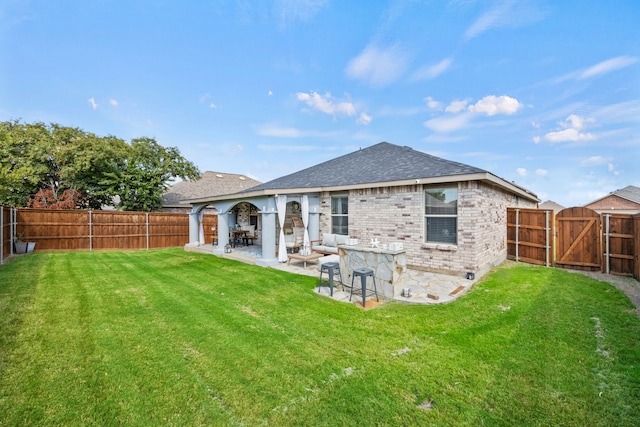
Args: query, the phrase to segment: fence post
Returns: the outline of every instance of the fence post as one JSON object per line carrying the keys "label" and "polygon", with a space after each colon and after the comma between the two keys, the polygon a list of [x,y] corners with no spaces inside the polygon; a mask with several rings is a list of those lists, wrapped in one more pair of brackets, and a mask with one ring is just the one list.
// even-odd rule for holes
{"label": "fence post", "polygon": [[92,210],[89,210],[89,250],[91,253],[92,249]]}
{"label": "fence post", "polygon": [[610,214],[605,214],[605,264],[606,274],[610,274]]}
{"label": "fence post", "polygon": [[150,213],[146,212],[146,249],[149,250],[149,238],[150,240],[149,231],[149,214]]}
{"label": "fence post", "polygon": [[3,264],[4,256],[4,206],[0,206],[0,264]]}
{"label": "fence post", "polygon": [[17,219],[17,209],[15,208],[11,208],[10,211],[10,254],[13,255],[14,253],[14,242],[15,244],[14,238],[16,237],[17,233],[17,229],[16,225]]}
{"label": "fence post", "polygon": [[550,264],[549,261],[549,237],[550,233],[549,218],[549,210],[548,210],[546,211],[545,212],[545,226],[546,230],[545,239],[545,264],[548,268]]}
{"label": "fence post", "polygon": [[514,211],[516,212],[516,216],[515,233],[516,233],[515,240],[515,260],[519,262],[519,208]]}

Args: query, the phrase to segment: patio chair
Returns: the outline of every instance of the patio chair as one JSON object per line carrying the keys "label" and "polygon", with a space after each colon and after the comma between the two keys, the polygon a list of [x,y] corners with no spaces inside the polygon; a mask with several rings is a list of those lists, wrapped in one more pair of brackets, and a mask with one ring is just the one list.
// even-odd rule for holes
{"label": "patio chair", "polygon": [[304,242],[304,228],[300,219],[293,217],[292,220],[294,227],[292,228],[285,228],[285,240],[287,251],[291,251],[292,253],[299,250],[302,246]]}

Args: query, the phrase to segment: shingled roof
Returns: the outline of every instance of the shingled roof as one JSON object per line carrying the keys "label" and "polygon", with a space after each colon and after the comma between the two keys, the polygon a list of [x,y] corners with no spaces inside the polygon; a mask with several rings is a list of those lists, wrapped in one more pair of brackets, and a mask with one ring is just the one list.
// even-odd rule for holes
{"label": "shingled roof", "polygon": [[636,203],[640,204],[640,188],[630,185],[622,189],[617,190],[611,193],[612,194]]}
{"label": "shingled roof", "polygon": [[342,156],[256,186],[244,191],[252,191],[282,189],[332,187],[400,181],[411,179],[416,179],[484,173],[489,173],[479,168],[433,156],[413,149],[409,147],[396,145],[386,142],[382,142]]}
{"label": "shingled roof", "polygon": [[236,193],[257,185],[262,183],[261,182],[243,175],[234,174],[210,171],[205,171],[197,181],[183,181],[175,184],[166,191],[163,196],[163,206],[167,207],[172,206],[186,206],[180,203],[185,200],[211,196],[217,196]]}

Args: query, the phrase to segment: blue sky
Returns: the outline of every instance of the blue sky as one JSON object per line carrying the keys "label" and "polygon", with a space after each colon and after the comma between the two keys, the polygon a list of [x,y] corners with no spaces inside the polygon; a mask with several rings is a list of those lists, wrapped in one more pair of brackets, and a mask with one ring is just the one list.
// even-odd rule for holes
{"label": "blue sky", "polygon": [[0,120],[44,121],[78,128],[100,135],[114,135],[126,140],[147,135],[165,146],[175,146],[202,170],[244,174],[266,181],[382,141],[386,141],[479,167],[566,206],[581,205],[628,185],[640,186],[640,3],[634,0],[408,1],[249,0],[225,1],[128,1],[88,0],[80,1],[0,0]]}

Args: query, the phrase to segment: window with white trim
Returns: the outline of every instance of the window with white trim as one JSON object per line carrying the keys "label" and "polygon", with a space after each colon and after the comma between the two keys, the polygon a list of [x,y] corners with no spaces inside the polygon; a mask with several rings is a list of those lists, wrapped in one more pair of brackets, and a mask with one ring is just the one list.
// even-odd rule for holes
{"label": "window with white trim", "polygon": [[425,189],[425,242],[430,243],[440,243],[457,245],[457,209],[458,191],[457,186],[440,186]]}
{"label": "window with white trim", "polygon": [[344,235],[348,235],[348,196],[344,195],[345,196],[331,196],[331,219],[332,233],[337,234]]}

